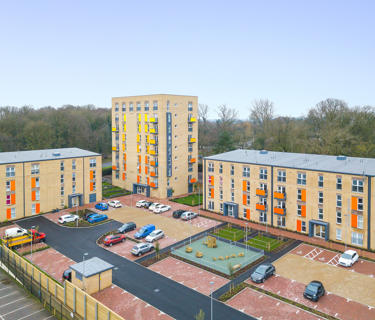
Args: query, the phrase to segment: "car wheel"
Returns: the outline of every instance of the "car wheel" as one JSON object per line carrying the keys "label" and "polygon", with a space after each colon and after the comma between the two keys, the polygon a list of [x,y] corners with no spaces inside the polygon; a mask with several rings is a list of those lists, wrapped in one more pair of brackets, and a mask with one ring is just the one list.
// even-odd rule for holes
{"label": "car wheel", "polygon": [[111,248],[113,244],[111,243],[109,245]]}
{"label": "car wheel", "polygon": [[122,239],[121,242],[124,242],[125,240],[126,239]]}
{"label": "car wheel", "polygon": [[141,256],[141,252],[139,252],[138,255],[139,258]]}

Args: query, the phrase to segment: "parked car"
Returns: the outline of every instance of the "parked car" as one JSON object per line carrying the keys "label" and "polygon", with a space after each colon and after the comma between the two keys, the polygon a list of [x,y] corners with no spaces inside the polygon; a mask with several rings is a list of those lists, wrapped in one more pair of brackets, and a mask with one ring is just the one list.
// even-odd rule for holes
{"label": "parked car", "polygon": [[120,201],[116,200],[110,200],[109,202],[108,200],[108,205],[114,208],[118,208],[123,206],[122,205]]}
{"label": "parked car", "polygon": [[104,214],[94,214],[89,217],[87,221],[90,223],[95,223],[108,219],[108,216]]}
{"label": "parked car", "polygon": [[187,211],[183,213],[182,212],[181,219],[184,220],[190,220],[195,218],[199,215],[198,214],[193,212]]}
{"label": "parked car", "polygon": [[303,294],[304,297],[315,302],[317,302],[321,296],[322,297],[325,293],[325,290],[323,284],[319,281],[314,280],[316,281],[311,281],[305,288],[305,290]]}
{"label": "parked car", "polygon": [[138,243],[132,248],[131,252],[133,255],[140,256],[143,254],[148,252],[154,249],[154,246],[152,244],[148,243]]}
{"label": "parked car", "polygon": [[270,277],[275,274],[276,269],[275,268],[272,264],[268,263],[264,263],[264,264],[259,265],[251,275],[250,277],[253,282],[257,283],[261,283],[263,282]]}
{"label": "parked car", "polygon": [[96,209],[103,211],[108,210],[108,204],[103,202],[99,202],[101,203],[97,203],[95,206]]}
{"label": "parked car", "polygon": [[120,242],[124,242],[126,240],[126,236],[122,234],[117,234],[115,235],[109,235],[105,237],[103,241],[104,245],[108,246],[112,246],[112,245]]}
{"label": "parked car", "polygon": [[359,256],[357,252],[353,250],[347,250],[340,256],[339,261],[339,265],[346,267],[351,267],[359,258]]}
{"label": "parked car", "polygon": [[143,207],[144,205],[147,201],[145,200],[140,200],[136,202],[136,207]]}
{"label": "parked car", "polygon": [[155,202],[151,204],[148,209],[151,211],[152,211],[157,207],[161,205],[162,205],[162,204]]}
{"label": "parked car", "polygon": [[5,232],[5,237],[8,238],[13,238],[25,235],[28,235],[28,231],[26,229],[15,227],[4,230],[6,231]]}
{"label": "parked car", "polygon": [[87,221],[89,217],[97,213],[93,212],[87,212],[89,213],[85,213],[82,218]]}
{"label": "parked car", "polygon": [[137,239],[144,238],[150,234],[151,232],[155,230],[155,225],[151,224],[149,224],[144,226],[134,234],[134,237]]}
{"label": "parked car", "polygon": [[65,214],[67,215],[63,215],[58,218],[58,222],[62,224],[64,224],[68,222],[74,222],[78,220],[79,220],[79,216],[78,215],[70,214]]}
{"label": "parked car", "polygon": [[68,269],[64,271],[62,276],[63,280],[67,280],[71,282],[72,270],[70,269]]}
{"label": "parked car", "polygon": [[146,201],[143,206],[143,208],[149,209],[149,207],[154,203],[150,201]]}
{"label": "parked car", "polygon": [[125,233],[133,230],[136,229],[136,224],[133,222],[129,222],[122,225],[122,226],[118,228],[118,232],[121,233]]}
{"label": "parked car", "polygon": [[186,210],[178,209],[179,210],[175,210],[172,215],[174,218],[180,218],[183,213],[187,211]]}
{"label": "parked car", "polygon": [[164,237],[164,232],[162,230],[158,229],[156,230],[155,230],[148,235],[145,240],[148,242],[152,242],[160,239]]}
{"label": "parked car", "polygon": [[160,213],[165,212],[171,209],[172,208],[168,205],[159,205],[161,206],[157,206],[153,211],[155,213]]}

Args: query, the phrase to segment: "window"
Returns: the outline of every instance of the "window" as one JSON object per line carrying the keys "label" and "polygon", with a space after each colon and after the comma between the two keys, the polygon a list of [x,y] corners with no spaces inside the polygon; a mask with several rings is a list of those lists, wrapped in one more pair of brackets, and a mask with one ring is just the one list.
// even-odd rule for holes
{"label": "window", "polygon": [[133,104],[131,101],[129,104],[129,111],[133,111],[134,107],[133,109]]}
{"label": "window", "polygon": [[214,163],[210,162],[208,164],[208,172],[214,172]]}
{"label": "window", "polygon": [[263,205],[267,208],[267,199],[265,198],[260,198],[260,204]]}
{"label": "window", "polygon": [[286,182],[286,171],[284,170],[278,170],[278,174],[277,181],[280,182]]}
{"label": "window", "polygon": [[96,170],[92,170],[93,174],[93,179],[96,179]]}
{"label": "window", "polygon": [[157,101],[153,101],[153,110],[155,110],[153,111],[158,110],[158,102]]}
{"label": "window", "polygon": [[319,200],[319,204],[323,204],[324,197],[323,196],[323,192],[319,192],[318,195]]}
{"label": "window", "polygon": [[115,112],[118,112],[119,111],[119,107],[118,103],[115,103]]}
{"label": "window", "polygon": [[9,166],[11,167],[7,167],[6,170],[6,177],[14,177],[15,175],[15,167],[13,166]]}
{"label": "window", "polygon": [[299,189],[297,191],[297,200],[303,201],[302,200],[302,191],[303,190]]}
{"label": "window", "polygon": [[340,208],[342,207],[342,196],[341,194],[337,194],[336,197],[336,206]]}
{"label": "window", "polygon": [[267,221],[267,216],[266,212],[261,211],[259,215],[259,222],[264,223],[268,222]]}
{"label": "window", "polygon": [[233,216],[234,214],[234,210],[233,206],[228,206],[228,216]]}
{"label": "window", "polygon": [[144,109],[145,111],[149,111],[149,103],[147,100],[145,103]]}
{"label": "window", "polygon": [[280,227],[284,227],[286,226],[285,221],[285,216],[278,216],[277,219],[277,226]]}
{"label": "window", "polygon": [[341,211],[336,211],[336,222],[337,224],[341,224],[342,222],[342,215]]}
{"label": "window", "polygon": [[122,103],[122,112],[125,112],[126,110],[126,104],[124,103]]}
{"label": "window", "polygon": [[267,169],[263,168],[261,168],[260,171],[259,178],[262,179],[266,180],[267,178]]}
{"label": "window", "polygon": [[250,205],[250,194],[247,194],[246,197],[246,205]]}
{"label": "window", "polygon": [[336,231],[336,240],[342,240],[342,234],[341,229],[337,228]]}
{"label": "window", "polygon": [[64,182],[64,177],[63,173],[60,177],[60,183],[63,184]]}
{"label": "window", "polygon": [[222,174],[223,172],[223,166],[220,162],[219,167],[219,173]]}
{"label": "window", "polygon": [[282,193],[285,194],[286,193],[286,189],[285,186],[277,186],[277,191],[278,193]]}
{"label": "window", "polygon": [[76,193],[76,185],[74,185],[76,184],[72,185],[72,192],[73,194]]}
{"label": "window", "polygon": [[363,211],[363,198],[357,198],[357,210],[359,211]]}
{"label": "window", "polygon": [[39,174],[39,164],[32,164],[31,169],[31,174]]}
{"label": "window", "polygon": [[192,123],[188,123],[188,131],[191,132],[193,131],[193,127]]}
{"label": "window", "polygon": [[266,191],[267,191],[267,184],[261,183],[260,184],[260,189]]}
{"label": "window", "polygon": [[322,175],[319,175],[318,180],[318,187],[322,188],[324,185],[324,179]]}
{"label": "window", "polygon": [[243,177],[250,177],[250,167],[243,167]]}
{"label": "window", "polygon": [[64,171],[64,161],[61,161],[60,164],[60,170],[63,171]]}
{"label": "window", "polygon": [[193,146],[194,145],[190,144],[188,146],[188,152],[192,152],[193,150]]}
{"label": "window", "polygon": [[245,208],[243,208],[243,217],[246,218],[247,214],[247,209]]}
{"label": "window", "polygon": [[214,188],[209,188],[208,192],[209,192],[208,196],[210,197],[208,198],[213,198],[214,194]]}
{"label": "window", "polygon": [[75,182],[76,180],[76,174],[74,171],[72,174],[72,182]]}
{"label": "window", "polygon": [[220,203],[220,212],[223,212],[223,203]]}
{"label": "window", "polygon": [[250,192],[250,181],[246,181],[246,191],[249,192]]}
{"label": "window", "polygon": [[36,213],[36,204],[32,204],[32,215],[35,215]]}
{"label": "window", "polygon": [[302,214],[302,205],[297,205],[297,216],[301,216]]}
{"label": "window", "polygon": [[35,185],[37,188],[40,187],[39,181],[39,177],[36,177],[35,180]]}
{"label": "window", "polygon": [[230,174],[233,175],[234,175],[234,165],[231,165],[231,167]]}
{"label": "window", "polygon": [[297,178],[297,184],[300,185],[306,185],[306,173],[298,173]]}
{"label": "window", "polygon": [[235,201],[234,192],[231,192],[231,201],[234,202]]}
{"label": "window", "polygon": [[223,190],[221,187],[219,191],[219,196],[220,200],[223,200]]}
{"label": "window", "polygon": [[214,202],[212,201],[208,201],[208,209],[210,210],[214,210]]}
{"label": "window", "polygon": [[354,192],[358,192],[362,193],[363,191],[363,180],[355,179],[353,179],[352,182],[352,191]]}
{"label": "window", "polygon": [[301,232],[306,232],[306,221],[301,221]]}
{"label": "window", "polygon": [[95,159],[90,159],[90,167],[96,167],[96,159],[94,158]]}
{"label": "window", "polygon": [[363,216],[361,215],[357,215],[357,228],[359,229],[363,229]]}
{"label": "window", "polygon": [[136,111],[141,111],[141,106],[140,102],[137,102],[136,106],[137,104],[136,108]]}
{"label": "window", "polygon": [[64,196],[64,186],[61,186],[60,191],[60,195],[63,196]]}
{"label": "window", "polygon": [[188,102],[188,111],[193,111],[193,106],[192,102]]}
{"label": "window", "polygon": [[363,234],[356,232],[352,232],[351,239],[352,244],[356,245],[363,246]]}
{"label": "window", "polygon": [[38,201],[40,200],[40,190],[35,190],[35,200]]}
{"label": "window", "polygon": [[11,203],[11,196],[12,195],[8,194],[6,196],[6,205],[10,205]]}
{"label": "window", "polygon": [[234,179],[231,179],[231,189],[234,189],[235,187]]}
{"label": "window", "polygon": [[6,192],[10,192],[11,190],[11,182],[10,181],[6,181]]}
{"label": "window", "polygon": [[15,208],[11,208],[11,218],[14,219],[16,218],[16,209]]}
{"label": "window", "polygon": [[342,188],[342,179],[341,177],[337,177],[336,180],[336,188],[337,190],[341,190]]}
{"label": "window", "polygon": [[324,217],[323,212],[323,208],[319,208],[318,211],[318,218],[319,220],[323,220]]}
{"label": "window", "polygon": [[[72,160],[72,170],[76,170],[76,160]],[[116,136],[117,136],[117,135],[116,134]]]}

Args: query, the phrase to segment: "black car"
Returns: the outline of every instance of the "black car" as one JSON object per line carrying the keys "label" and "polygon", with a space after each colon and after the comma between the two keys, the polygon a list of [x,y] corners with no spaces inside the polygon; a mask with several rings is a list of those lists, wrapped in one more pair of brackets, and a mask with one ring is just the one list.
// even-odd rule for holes
{"label": "black car", "polygon": [[257,283],[261,283],[265,281],[268,278],[275,274],[276,269],[275,268],[272,264],[268,263],[264,263],[266,264],[262,264],[256,268],[254,272],[252,273],[250,277],[253,282]]}
{"label": "black car", "polygon": [[142,207],[148,209],[153,203],[154,202],[146,201],[143,205]]}
{"label": "black car", "polygon": [[120,227],[119,227],[117,231],[120,233],[125,233],[133,230],[136,229],[136,224],[133,222],[129,222],[124,224]]}
{"label": "black car", "polygon": [[307,299],[317,302],[321,296],[322,297],[325,293],[325,290],[323,284],[319,281],[313,280],[315,281],[312,281],[307,285],[303,294],[303,296]]}
{"label": "black car", "polygon": [[176,218],[180,218],[181,216],[186,210],[183,210],[179,209],[173,212],[173,217]]}
{"label": "black car", "polygon": [[90,216],[96,214],[95,212],[87,212],[89,213],[85,213],[82,218],[87,221]]}
{"label": "black car", "polygon": [[65,270],[63,273],[63,277],[62,275],[63,280],[69,280],[67,281],[71,282],[72,272],[72,270],[70,269]]}

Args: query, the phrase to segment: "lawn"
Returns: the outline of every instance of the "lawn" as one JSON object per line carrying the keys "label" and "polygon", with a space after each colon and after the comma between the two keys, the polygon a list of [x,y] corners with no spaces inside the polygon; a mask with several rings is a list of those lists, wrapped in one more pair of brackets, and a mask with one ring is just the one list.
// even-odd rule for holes
{"label": "lawn", "polygon": [[130,194],[130,192],[126,190],[116,186],[114,186],[109,183],[104,181],[103,183],[102,181],[102,188],[103,198],[110,198],[116,196],[121,196]]}
{"label": "lawn", "polygon": [[219,236],[226,239],[234,241],[237,241],[245,237],[245,233],[243,230],[235,228],[229,227],[224,227],[226,228],[222,228],[215,231],[215,235]]}
{"label": "lawn", "polygon": [[192,206],[196,206],[202,204],[203,199],[203,195],[194,194],[184,197],[172,199],[171,201],[186,205]]}
{"label": "lawn", "polygon": [[278,248],[282,243],[282,241],[277,239],[272,238],[260,235],[258,235],[253,238],[251,238],[248,242],[247,240],[247,244],[253,247],[261,249],[267,251],[272,251]]}

